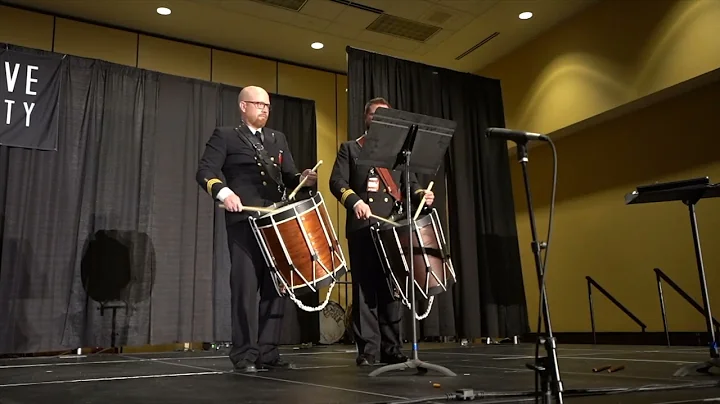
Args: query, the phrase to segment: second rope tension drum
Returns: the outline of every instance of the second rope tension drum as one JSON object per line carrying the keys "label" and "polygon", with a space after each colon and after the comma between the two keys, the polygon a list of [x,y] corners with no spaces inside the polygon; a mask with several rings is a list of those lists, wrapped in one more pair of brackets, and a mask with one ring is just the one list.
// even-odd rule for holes
{"label": "second rope tension drum", "polygon": [[[416,290],[426,299],[430,299],[427,311],[420,319],[425,318],[430,311],[434,296],[446,291],[450,286],[456,282],[456,277],[446,241],[436,209],[432,209],[430,213],[419,217],[415,222],[417,228],[413,230],[413,253]],[[393,225],[385,223],[378,223],[373,225],[372,232],[374,242],[387,276],[391,284],[399,293],[404,305],[409,306],[409,300],[411,295],[410,284],[410,269],[408,249],[408,233],[410,226],[406,218]]]}
{"label": "second rope tension drum", "polygon": [[[333,288],[339,278],[347,272],[346,261],[327,211],[321,194],[317,193],[311,198],[289,204],[257,218],[250,218],[252,228],[267,264],[271,271],[278,293],[282,296],[286,295],[302,309],[306,311],[321,311],[327,304]],[[318,307],[307,307],[296,297],[302,293],[317,292],[325,286],[329,286],[324,302]]]}

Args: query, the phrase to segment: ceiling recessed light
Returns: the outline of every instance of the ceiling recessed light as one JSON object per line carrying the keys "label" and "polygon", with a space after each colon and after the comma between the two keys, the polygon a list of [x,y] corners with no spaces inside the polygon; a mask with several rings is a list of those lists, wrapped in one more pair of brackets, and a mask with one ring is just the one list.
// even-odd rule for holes
{"label": "ceiling recessed light", "polygon": [[531,12],[521,12],[518,17],[523,20],[525,20],[530,19],[533,15],[533,13]]}
{"label": "ceiling recessed light", "polygon": [[169,15],[171,14],[171,10],[168,8],[164,7],[160,7],[156,10],[158,14],[163,15]]}
{"label": "ceiling recessed light", "polygon": [[324,46],[324,44],[319,42],[315,42],[311,44],[311,46],[312,48],[318,50],[323,48]]}

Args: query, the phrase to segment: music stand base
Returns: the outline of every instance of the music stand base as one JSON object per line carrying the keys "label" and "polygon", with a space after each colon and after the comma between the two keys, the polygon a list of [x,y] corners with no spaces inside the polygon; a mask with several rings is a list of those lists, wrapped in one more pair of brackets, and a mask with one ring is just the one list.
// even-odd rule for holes
{"label": "music stand base", "polygon": [[710,371],[713,367],[720,368],[720,359],[716,358],[711,358],[710,360],[703,362],[694,363],[683,366],[676,371],[673,376],[676,377],[684,377],[693,374],[701,373],[702,374],[710,374]]}
{"label": "music stand base", "polygon": [[397,370],[412,369],[417,369],[417,374],[426,374],[430,369],[446,376],[453,377],[457,376],[454,372],[440,365],[433,364],[422,361],[419,359],[411,359],[402,363],[385,365],[375,370],[368,375],[372,378],[384,373]]}

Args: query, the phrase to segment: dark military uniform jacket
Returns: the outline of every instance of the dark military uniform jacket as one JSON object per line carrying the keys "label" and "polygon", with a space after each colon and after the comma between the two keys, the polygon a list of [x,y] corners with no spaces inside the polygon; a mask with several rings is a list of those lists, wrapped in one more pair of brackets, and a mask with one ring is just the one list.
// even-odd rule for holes
{"label": "dark military uniform jacket", "polygon": [[[398,204],[405,208],[405,203],[393,197],[394,190],[383,180],[378,168],[364,165],[358,165],[356,161],[360,155],[363,136],[359,139],[342,143],[339,149],[332,171],[329,183],[331,192],[343,205],[347,210],[346,231],[346,236],[350,237],[353,232],[367,227],[378,220],[371,218],[369,220],[357,219],[353,208],[358,201],[363,200],[369,205],[373,214],[385,218],[398,213]],[[425,191],[419,187],[415,173],[410,173],[410,186],[413,197],[412,204],[417,207]],[[405,170],[390,171],[394,183],[399,189],[401,197],[405,197]]]}
{"label": "dark military uniform jacket", "polygon": [[[239,197],[242,204],[248,206],[269,206],[282,200],[285,194],[289,194],[299,183],[300,175],[295,166],[285,135],[281,132],[266,127],[262,129],[262,136],[255,134],[243,123],[238,127],[222,127],[216,128],[206,144],[205,151],[200,159],[196,177],[198,184],[215,199],[223,187],[228,187]],[[244,220],[250,215],[258,215],[252,212],[226,212],[226,221],[228,225]],[[246,136],[245,140],[240,136]]]}

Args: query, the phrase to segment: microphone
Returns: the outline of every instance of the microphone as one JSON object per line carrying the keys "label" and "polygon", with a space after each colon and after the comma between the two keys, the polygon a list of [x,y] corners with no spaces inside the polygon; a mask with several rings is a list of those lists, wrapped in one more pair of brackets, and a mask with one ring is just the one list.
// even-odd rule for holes
{"label": "microphone", "polygon": [[497,138],[514,141],[523,143],[529,141],[536,140],[549,141],[549,138],[545,135],[535,133],[516,130],[504,128],[496,128],[493,127],[486,129],[486,137],[491,138]]}

